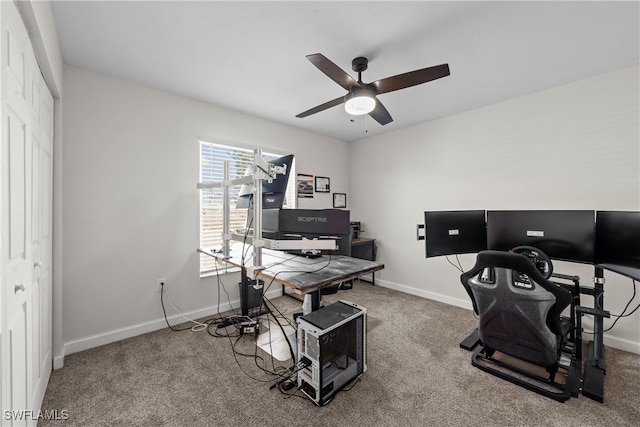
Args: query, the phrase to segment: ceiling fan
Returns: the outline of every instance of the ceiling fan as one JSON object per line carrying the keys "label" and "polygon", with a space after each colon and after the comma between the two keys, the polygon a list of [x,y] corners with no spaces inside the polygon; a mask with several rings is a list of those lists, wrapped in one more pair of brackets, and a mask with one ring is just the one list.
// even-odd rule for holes
{"label": "ceiling fan", "polygon": [[394,120],[382,103],[377,99],[377,95],[399,90],[431,81],[450,75],[448,64],[443,64],[392,76],[369,83],[363,83],[360,74],[368,68],[368,59],[364,57],[358,57],[352,60],[352,69],[359,74],[357,81],[322,54],[317,53],[305,56],[309,61],[330,78],[348,91],[346,95],[324,103],[301,113],[296,116],[302,118],[314,114],[343,103],[347,112],[355,115],[368,114],[383,126]]}

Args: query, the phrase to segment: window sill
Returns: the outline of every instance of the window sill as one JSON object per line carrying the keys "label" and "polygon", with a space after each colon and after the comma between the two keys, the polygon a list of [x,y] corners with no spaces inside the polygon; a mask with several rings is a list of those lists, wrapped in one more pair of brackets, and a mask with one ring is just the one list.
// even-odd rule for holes
{"label": "window sill", "polygon": [[210,277],[223,276],[229,274],[237,273],[241,271],[239,267],[226,267],[215,270],[217,269],[202,271],[204,272],[200,272],[200,279],[208,278]]}

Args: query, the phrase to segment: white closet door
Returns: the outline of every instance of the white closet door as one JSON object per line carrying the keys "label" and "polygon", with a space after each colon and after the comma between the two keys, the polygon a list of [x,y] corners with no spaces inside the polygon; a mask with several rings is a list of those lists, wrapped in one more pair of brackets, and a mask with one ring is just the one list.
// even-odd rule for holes
{"label": "white closet door", "polygon": [[0,194],[0,233],[2,247],[0,261],[1,290],[0,295],[1,348],[0,363],[2,375],[1,403],[2,425],[35,425],[52,366],[51,276],[52,160],[53,129],[52,124],[53,102],[37,64],[26,30],[13,2],[0,2],[1,24],[0,104],[2,147],[0,154],[0,172],[2,179]]}
{"label": "white closet door", "polygon": [[34,285],[32,290],[33,350],[33,368],[32,387],[34,391],[30,407],[39,408],[45,393],[52,366],[52,225],[53,175],[52,171],[53,157],[53,99],[38,68],[35,68],[32,81],[33,92],[32,105],[35,114],[32,137],[32,207],[31,211],[32,221],[32,246],[33,266],[32,281]]}

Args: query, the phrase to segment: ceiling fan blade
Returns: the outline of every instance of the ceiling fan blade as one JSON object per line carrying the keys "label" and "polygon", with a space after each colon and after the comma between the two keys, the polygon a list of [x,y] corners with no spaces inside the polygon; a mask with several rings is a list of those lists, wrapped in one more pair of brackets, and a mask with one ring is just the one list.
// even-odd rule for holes
{"label": "ceiling fan blade", "polygon": [[359,87],[358,83],[352,77],[330,60],[320,53],[307,55],[306,58],[322,72],[346,90],[350,90],[354,87]]}
{"label": "ceiling fan blade", "polygon": [[439,65],[413,71],[386,78],[373,82],[370,85],[375,87],[378,94],[386,93],[406,88],[424,83],[450,75],[450,72],[448,64]]}
{"label": "ceiling fan blade", "polygon": [[376,105],[373,111],[370,112],[369,115],[382,125],[385,125],[393,121],[392,117],[388,111],[380,101],[375,97]]}
{"label": "ceiling fan blade", "polygon": [[344,96],[340,97],[322,104],[308,110],[297,115],[296,117],[302,118],[322,111],[340,104],[344,102]]}

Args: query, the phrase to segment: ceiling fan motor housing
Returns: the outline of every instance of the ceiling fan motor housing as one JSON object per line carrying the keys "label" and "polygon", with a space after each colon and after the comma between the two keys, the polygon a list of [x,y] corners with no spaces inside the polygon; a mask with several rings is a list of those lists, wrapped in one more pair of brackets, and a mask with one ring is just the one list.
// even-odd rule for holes
{"label": "ceiling fan motor housing", "polygon": [[352,67],[353,71],[360,73],[364,71],[368,68],[368,59],[364,57],[358,57],[352,60]]}

